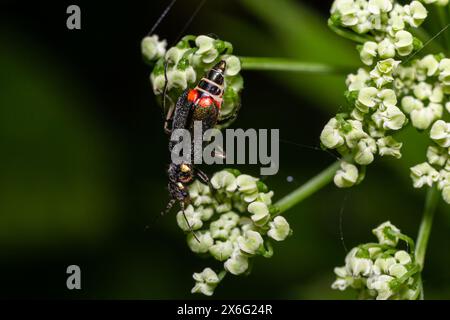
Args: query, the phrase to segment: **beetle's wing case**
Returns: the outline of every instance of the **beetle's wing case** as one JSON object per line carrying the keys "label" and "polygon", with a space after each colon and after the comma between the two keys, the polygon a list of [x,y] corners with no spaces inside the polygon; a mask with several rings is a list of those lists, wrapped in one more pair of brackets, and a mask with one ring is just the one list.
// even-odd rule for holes
{"label": "beetle's wing case", "polygon": [[[192,102],[188,101],[187,97],[189,89],[186,89],[179,98],[176,104],[174,112],[172,119],[172,123],[171,132],[177,129],[184,129],[188,128],[192,118]],[[173,147],[178,141],[171,142],[170,140],[169,145],[169,151],[172,151]]]}

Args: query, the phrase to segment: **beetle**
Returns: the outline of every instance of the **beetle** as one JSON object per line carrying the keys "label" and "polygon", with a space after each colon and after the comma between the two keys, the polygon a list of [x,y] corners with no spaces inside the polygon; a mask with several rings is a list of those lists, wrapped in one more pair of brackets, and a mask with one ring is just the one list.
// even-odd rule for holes
{"label": "beetle", "polygon": [[[173,114],[168,116],[165,123],[164,129],[169,134],[173,132],[177,129],[182,129],[193,130],[195,121],[201,121],[203,131],[214,128],[217,123],[220,110],[223,101],[224,83],[224,75],[226,67],[226,62],[222,60],[209,70],[193,89],[186,89],[181,95],[177,101]],[[191,228],[184,211],[190,200],[189,198],[188,187],[194,180],[197,176],[204,183],[209,185],[212,192],[214,190],[206,174],[189,162],[185,162],[178,164],[171,162],[167,171],[169,180],[168,185],[168,190],[171,197],[164,213],[168,212],[178,200],[185,219],[190,229]],[[170,139],[169,146],[169,151],[172,152],[173,148],[177,141]]]}

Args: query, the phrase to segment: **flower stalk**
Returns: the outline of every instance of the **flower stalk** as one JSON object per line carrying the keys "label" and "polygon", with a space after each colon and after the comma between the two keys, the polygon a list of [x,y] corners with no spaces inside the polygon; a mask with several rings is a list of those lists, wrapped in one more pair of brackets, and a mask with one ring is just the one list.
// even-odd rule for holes
{"label": "flower stalk", "polygon": [[423,269],[427,245],[429,240],[431,230],[434,216],[439,200],[439,193],[435,185],[434,187],[429,188],[427,193],[424,211],[416,243],[417,247],[416,248],[415,255],[417,263],[421,266],[421,269]]}
{"label": "flower stalk", "polygon": [[335,66],[324,64],[298,61],[282,58],[260,57],[239,57],[241,64],[242,70],[253,70],[276,71],[282,71],[304,73],[311,74],[309,73],[318,74],[348,74],[354,67]]}

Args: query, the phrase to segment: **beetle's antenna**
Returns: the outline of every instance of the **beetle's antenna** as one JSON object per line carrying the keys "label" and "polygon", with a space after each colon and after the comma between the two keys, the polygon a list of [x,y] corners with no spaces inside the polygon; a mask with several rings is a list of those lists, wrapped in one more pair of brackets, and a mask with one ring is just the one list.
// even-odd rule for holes
{"label": "beetle's antenna", "polygon": [[280,139],[280,142],[296,146],[302,148],[318,151],[326,153],[330,156],[334,158],[335,160],[340,161],[343,159],[339,157],[327,149],[323,149],[319,147],[315,146],[312,146],[291,141],[283,139]]}
{"label": "beetle's antenna", "polygon": [[148,34],[148,36],[151,36],[155,30],[166,16],[169,12],[177,0],[172,0],[171,2],[166,8],[155,23],[152,27]]}
{"label": "beetle's antenna", "polygon": [[[181,30],[176,39],[175,44],[178,42],[183,34],[192,22],[200,10],[206,2],[206,0],[201,0],[201,1],[197,6],[195,10],[189,19]],[[162,99],[163,111],[164,113],[166,110],[166,102],[168,87],[167,69],[168,63],[169,61],[164,56],[164,76],[165,80]],[[168,8],[170,11],[170,8],[176,0],[175,0],[170,4]],[[167,13],[165,12],[160,18],[161,21],[161,17]],[[168,11],[167,8],[166,11]]]}
{"label": "beetle's antenna", "polygon": [[434,40],[438,37],[450,27],[450,23],[445,26],[431,38],[417,51],[409,57],[403,62],[401,63],[405,64],[408,62],[419,53],[426,47]]}
{"label": "beetle's antenna", "polygon": [[197,6],[195,10],[192,14],[189,19],[184,26],[180,32],[175,43],[178,42],[181,37],[186,30],[190,25],[203,6],[206,2],[208,0],[201,0],[201,1]]}

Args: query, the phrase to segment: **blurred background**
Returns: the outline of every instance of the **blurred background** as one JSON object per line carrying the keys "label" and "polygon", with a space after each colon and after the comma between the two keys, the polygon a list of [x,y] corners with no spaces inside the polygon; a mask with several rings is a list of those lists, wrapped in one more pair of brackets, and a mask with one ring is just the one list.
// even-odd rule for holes
{"label": "blurred background", "polygon": [[[202,298],[189,294],[193,283],[191,275],[210,263],[191,253],[175,220],[175,212],[163,217],[159,215],[169,199],[166,189],[167,139],[162,129],[162,119],[148,80],[150,70],[141,59],[140,42],[168,4],[169,0],[112,3],[108,1],[76,1],[82,12],[82,30],[69,32],[66,27],[66,8],[73,2],[29,1],[2,1],[0,11],[0,298],[173,299]],[[331,184],[285,214],[294,230],[294,236],[276,246],[273,259],[257,259],[249,277],[227,277],[216,291],[215,298],[338,299],[356,298],[352,292],[335,292],[329,287],[334,279],[333,267],[343,264],[346,248],[374,240],[370,230],[388,219],[415,239],[424,201],[424,191],[413,189],[409,176],[409,167],[425,159],[426,142],[415,130],[402,133],[404,156],[401,160],[383,159],[370,166],[364,183],[350,190],[339,190]],[[282,137],[279,174],[266,178],[266,183],[276,192],[275,199],[279,199],[333,162],[329,154],[301,146],[318,146],[322,127],[344,102],[345,75],[301,75],[290,73],[246,71],[244,75],[243,107],[234,128],[279,128]],[[256,0],[208,0],[184,33],[189,34],[215,34],[233,44],[237,55],[286,57],[343,66],[359,66],[359,59],[353,44],[333,34],[325,24],[332,1]],[[431,235],[424,277],[427,298],[450,299],[450,235],[450,211],[441,203]],[[200,1],[179,0],[155,32],[173,44]],[[82,272],[82,290],[69,291],[66,287],[66,267],[72,264],[80,265]],[[255,167],[238,167],[242,171],[255,175],[260,171]],[[210,174],[219,168],[203,168]]]}

